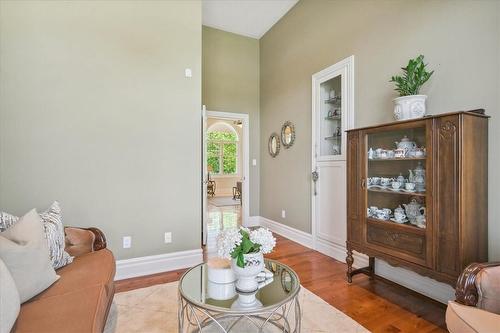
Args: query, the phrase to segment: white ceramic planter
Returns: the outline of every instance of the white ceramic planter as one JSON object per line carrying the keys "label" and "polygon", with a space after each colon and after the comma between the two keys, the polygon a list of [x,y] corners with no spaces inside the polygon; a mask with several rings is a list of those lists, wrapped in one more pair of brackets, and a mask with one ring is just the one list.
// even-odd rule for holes
{"label": "white ceramic planter", "polygon": [[236,295],[235,284],[233,283],[215,283],[209,280],[208,282],[207,289],[209,298],[211,298],[217,300],[227,300],[232,298]]}
{"label": "white ceramic planter", "polygon": [[236,282],[236,287],[237,291],[248,292],[255,292],[258,288],[258,283],[256,278],[259,273],[263,270],[264,266],[264,258],[262,253],[253,253],[249,254],[244,254],[245,268],[238,267],[236,263],[236,259],[232,259],[231,266],[237,279]]}
{"label": "white ceramic planter", "polygon": [[256,298],[256,292],[251,292],[253,293],[242,293],[238,294],[238,298],[235,300],[231,306],[231,309],[236,310],[254,310],[263,307],[263,304],[257,299]]}
{"label": "white ceramic planter", "polygon": [[427,95],[411,95],[409,96],[404,96],[396,98],[393,100],[395,104],[394,111],[394,118],[399,121],[424,117],[426,113],[426,103]]}
{"label": "white ceramic planter", "polygon": [[207,261],[208,275],[208,280],[212,282],[222,284],[227,283],[231,283],[235,282],[236,278],[234,274],[233,270],[231,266],[231,261],[227,259],[217,258],[212,258]]}

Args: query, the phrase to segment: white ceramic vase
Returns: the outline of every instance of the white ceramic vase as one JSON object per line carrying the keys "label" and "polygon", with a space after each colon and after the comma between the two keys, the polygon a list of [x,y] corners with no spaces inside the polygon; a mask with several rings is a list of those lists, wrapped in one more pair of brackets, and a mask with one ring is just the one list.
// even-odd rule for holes
{"label": "white ceramic vase", "polygon": [[394,108],[394,118],[399,121],[424,117],[426,113],[426,103],[427,95],[410,95],[396,98],[393,100],[395,105]]}
{"label": "white ceramic vase", "polygon": [[232,259],[231,266],[236,277],[236,287],[237,291],[246,292],[255,292],[258,288],[258,283],[256,278],[259,273],[264,269],[264,258],[262,253],[252,253],[248,254],[244,255],[245,268],[238,267],[236,259]]}
{"label": "white ceramic vase", "polygon": [[264,305],[256,298],[256,292],[252,292],[250,293],[242,293],[238,294],[238,298],[235,300],[231,306],[231,309],[236,310],[252,310],[260,308]]}

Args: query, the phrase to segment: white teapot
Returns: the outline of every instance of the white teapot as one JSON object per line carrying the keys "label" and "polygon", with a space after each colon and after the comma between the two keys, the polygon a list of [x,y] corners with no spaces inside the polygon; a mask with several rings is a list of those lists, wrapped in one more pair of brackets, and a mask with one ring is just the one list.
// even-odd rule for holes
{"label": "white teapot", "polygon": [[412,141],[405,135],[399,142],[396,141],[395,143],[397,147],[397,149],[401,149],[412,150],[416,148],[418,148],[417,147],[416,143]]}
{"label": "white teapot", "polygon": [[406,214],[411,224],[416,224],[418,216],[424,215],[425,217],[426,213],[426,209],[422,205],[418,203],[416,199],[412,199],[410,203],[408,204],[403,204],[404,208],[405,208]]}

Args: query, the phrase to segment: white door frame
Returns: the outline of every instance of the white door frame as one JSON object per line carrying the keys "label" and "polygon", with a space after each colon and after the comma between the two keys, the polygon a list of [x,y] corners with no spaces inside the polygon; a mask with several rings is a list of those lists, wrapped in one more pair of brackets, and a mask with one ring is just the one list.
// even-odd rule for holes
{"label": "white door frame", "polygon": [[[317,136],[318,134],[316,130],[318,113],[320,112],[320,103],[322,102],[318,93],[320,90],[320,84],[336,76],[335,74],[344,69],[345,77],[346,89],[343,89],[342,97],[345,102],[342,112],[345,114],[343,121],[342,146],[342,152],[340,156],[328,159],[332,161],[346,161],[346,150],[347,136],[344,130],[352,129],[354,125],[354,55],[353,55],[338,62],[333,65],[318,72],[312,75],[312,144],[311,167],[311,172],[315,171],[319,152],[318,140]],[[322,247],[318,240],[318,234],[316,224],[316,197],[314,194],[314,183],[311,181],[311,225],[313,249],[317,250]]]}
{"label": "white door frame", "polygon": [[[243,140],[242,148],[243,152],[243,159],[242,163],[243,167],[242,202],[242,225],[248,227],[250,218],[249,203],[250,192],[249,187],[250,175],[249,168],[250,170],[249,155],[249,115],[244,113],[238,113],[215,111],[207,111],[206,116],[210,118],[215,118],[229,120],[242,120]],[[207,200],[205,192],[202,200]]]}

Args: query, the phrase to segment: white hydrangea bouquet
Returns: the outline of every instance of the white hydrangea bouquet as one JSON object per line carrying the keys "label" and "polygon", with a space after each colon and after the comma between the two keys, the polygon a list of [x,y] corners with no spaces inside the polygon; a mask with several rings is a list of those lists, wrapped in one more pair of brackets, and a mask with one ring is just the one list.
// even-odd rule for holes
{"label": "white hydrangea bouquet", "polygon": [[237,229],[230,229],[222,231],[218,236],[217,241],[218,255],[223,258],[231,259],[231,266],[233,271],[237,278],[236,283],[236,289],[243,292],[252,292],[258,289],[257,275],[263,271],[264,267],[264,259],[263,254],[271,253],[276,244],[276,240],[268,229],[264,228],[260,228],[253,230],[243,227]]}
{"label": "white hydrangea bouquet", "polygon": [[235,259],[238,267],[244,268],[246,266],[245,255],[250,254],[267,254],[272,252],[276,244],[276,240],[270,231],[266,228],[260,228],[252,230],[241,226],[239,229],[228,229],[221,232],[218,236],[217,241],[218,255],[223,258],[231,259]]}

